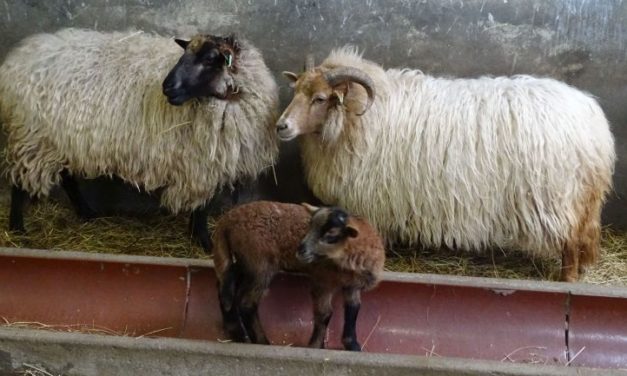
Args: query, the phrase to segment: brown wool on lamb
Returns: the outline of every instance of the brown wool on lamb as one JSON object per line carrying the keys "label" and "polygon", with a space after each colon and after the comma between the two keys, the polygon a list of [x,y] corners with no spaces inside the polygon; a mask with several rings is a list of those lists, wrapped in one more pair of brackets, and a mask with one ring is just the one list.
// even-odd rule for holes
{"label": "brown wool on lamb", "polygon": [[248,339],[254,343],[268,343],[257,314],[258,304],[273,278],[281,270],[298,271],[310,277],[312,286],[311,291],[314,303],[314,327],[309,346],[320,348],[324,346],[324,337],[332,312],[332,296],[341,289],[345,304],[345,320],[342,340],[346,349],[360,351],[356,335],[356,321],[361,301],[360,292],[374,288],[378,282],[383,269],[385,254],[383,243],[376,230],[363,219],[353,216],[338,208],[318,208],[305,204],[299,205],[265,201],[259,201],[237,207],[224,214],[217,223],[213,234],[214,260],[219,287],[219,295],[225,330],[235,340],[244,342]]}

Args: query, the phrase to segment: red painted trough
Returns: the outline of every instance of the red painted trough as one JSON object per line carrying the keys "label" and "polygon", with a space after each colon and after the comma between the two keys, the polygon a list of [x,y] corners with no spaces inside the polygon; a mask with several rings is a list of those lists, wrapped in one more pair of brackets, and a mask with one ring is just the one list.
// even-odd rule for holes
{"label": "red painted trough", "polygon": [[[577,366],[614,369],[627,368],[627,289],[552,282],[517,281],[398,273],[386,273],[383,282],[373,291],[365,294],[358,322],[358,335],[365,352],[491,360],[506,362]],[[221,329],[221,318],[217,302],[216,283],[211,262],[207,261],[8,249],[0,249],[0,316],[8,322],[35,322],[50,325],[95,328],[136,336],[144,335],[217,341],[226,339]],[[274,282],[260,309],[262,322],[272,344],[304,346],[311,332],[311,304],[305,278],[282,274]],[[339,298],[327,338],[329,348],[340,348],[342,312]]]}

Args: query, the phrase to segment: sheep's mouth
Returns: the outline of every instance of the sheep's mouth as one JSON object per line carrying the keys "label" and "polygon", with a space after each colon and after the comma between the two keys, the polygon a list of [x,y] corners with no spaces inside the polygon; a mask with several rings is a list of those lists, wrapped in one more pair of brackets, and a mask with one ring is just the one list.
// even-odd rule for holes
{"label": "sheep's mouth", "polygon": [[299,252],[297,252],[296,255],[297,260],[298,260],[303,263],[307,264],[312,263],[315,259],[315,255],[309,254],[303,254]]}
{"label": "sheep's mouth", "polygon": [[175,106],[179,106],[185,103],[190,98],[188,95],[182,94],[181,95],[167,96],[168,103]]}
{"label": "sheep's mouth", "polygon": [[283,132],[278,132],[278,136],[281,141],[285,142],[290,141],[296,138],[298,135],[293,133],[285,134],[281,133]]}

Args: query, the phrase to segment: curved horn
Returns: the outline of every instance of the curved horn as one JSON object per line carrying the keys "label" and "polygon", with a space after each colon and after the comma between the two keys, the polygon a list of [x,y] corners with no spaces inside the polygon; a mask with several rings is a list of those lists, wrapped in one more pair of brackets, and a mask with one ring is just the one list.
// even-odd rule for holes
{"label": "curved horn", "polygon": [[374,83],[370,77],[366,73],[359,69],[351,67],[342,67],[331,70],[324,74],[324,78],[330,86],[335,86],[348,81],[357,83],[364,87],[368,95],[368,101],[363,111],[357,114],[359,116],[363,115],[370,107],[374,101],[375,93]]}
{"label": "curved horn", "polygon": [[308,55],[307,53],[304,70],[307,71],[308,71],[314,68],[314,58],[313,54],[309,53]]}

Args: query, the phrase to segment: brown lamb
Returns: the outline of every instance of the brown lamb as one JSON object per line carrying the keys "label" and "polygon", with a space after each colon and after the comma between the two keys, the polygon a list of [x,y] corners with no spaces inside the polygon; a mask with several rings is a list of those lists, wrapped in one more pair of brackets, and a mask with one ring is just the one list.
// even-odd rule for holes
{"label": "brown lamb", "polygon": [[224,214],[217,223],[213,237],[214,245],[214,259],[219,288],[219,299],[226,331],[235,341],[269,344],[258,317],[258,305],[274,276],[281,270],[298,271],[310,277],[312,295],[314,303],[314,329],[309,343],[310,347],[322,348],[327,327],[332,314],[332,299],[335,292],[342,289],[345,305],[345,319],[342,341],[346,349],[356,351],[361,349],[356,336],[356,322],[361,300],[361,292],[375,287],[379,280],[385,260],[385,252],[382,240],[376,230],[363,219],[350,215],[340,208],[318,208],[306,204],[300,205],[263,201],[259,201],[237,207]]}

